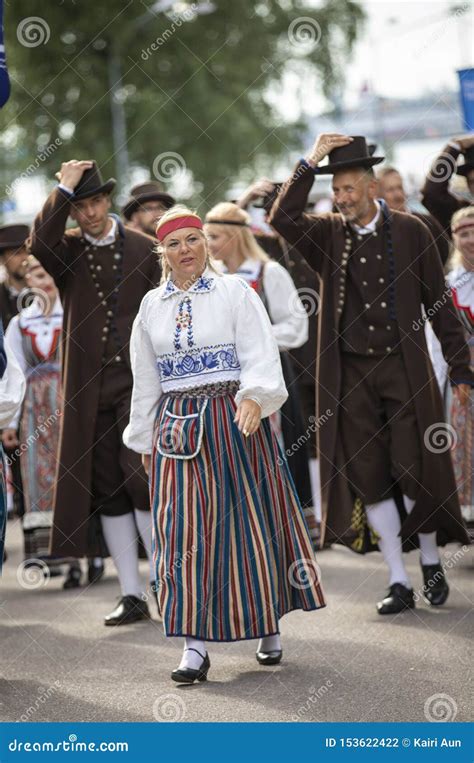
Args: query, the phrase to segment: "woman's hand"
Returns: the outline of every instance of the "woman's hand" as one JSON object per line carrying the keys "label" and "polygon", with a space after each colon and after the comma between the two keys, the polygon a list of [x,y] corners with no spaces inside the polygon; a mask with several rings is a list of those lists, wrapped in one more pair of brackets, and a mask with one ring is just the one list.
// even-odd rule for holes
{"label": "woman's hand", "polygon": [[249,399],[244,399],[237,408],[236,414],[234,421],[237,425],[239,430],[246,436],[254,434],[257,430],[260,424],[261,416],[261,406],[256,401]]}
{"label": "woman's hand", "polygon": [[12,449],[18,446],[19,442],[16,429],[10,428],[5,428],[2,433],[2,443],[4,447],[8,449]]}
{"label": "woman's hand", "polygon": [[142,465],[147,476],[148,478],[150,473],[151,459],[151,455],[149,454],[142,454]]}

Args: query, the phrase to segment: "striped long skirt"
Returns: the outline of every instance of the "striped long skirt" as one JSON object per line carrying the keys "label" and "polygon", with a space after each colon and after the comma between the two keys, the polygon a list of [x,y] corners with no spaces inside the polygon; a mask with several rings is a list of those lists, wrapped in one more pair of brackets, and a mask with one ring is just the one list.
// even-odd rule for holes
{"label": "striped long skirt", "polygon": [[[314,610],[325,606],[318,570],[307,527],[289,470],[267,419],[263,419],[257,433],[246,438],[233,422],[236,406],[232,393],[207,398],[200,417],[191,418],[203,405],[203,399],[166,395],[160,400],[156,418],[150,487],[153,513],[154,559],[159,600],[166,636],[188,636],[207,641],[232,641],[257,638],[278,633],[280,617],[295,609]],[[193,457],[174,457],[178,453]]]}

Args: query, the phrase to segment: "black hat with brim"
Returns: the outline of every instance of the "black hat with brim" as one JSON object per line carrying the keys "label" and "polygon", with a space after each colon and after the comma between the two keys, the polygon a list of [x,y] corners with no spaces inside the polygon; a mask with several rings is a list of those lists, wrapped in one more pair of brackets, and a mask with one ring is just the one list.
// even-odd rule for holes
{"label": "black hat with brim", "polygon": [[110,194],[116,185],[116,181],[113,177],[104,182],[96,162],[93,162],[92,167],[84,171],[84,172],[74,191],[73,201],[77,201],[97,195],[102,194]]}
{"label": "black hat with brim", "polygon": [[121,210],[122,214],[125,219],[130,220],[134,212],[137,211],[142,204],[147,201],[161,201],[168,209],[175,205],[175,199],[170,195],[164,192],[158,192],[149,192],[136,197],[130,197]]}
{"label": "black hat with brim", "polygon": [[22,224],[18,224],[16,225],[8,225],[0,227],[0,254],[7,250],[17,250],[24,246],[30,232],[29,226]]}
{"label": "black hat with brim", "polygon": [[342,170],[359,168],[368,169],[382,162],[385,157],[379,156],[373,156],[371,150],[372,146],[368,145],[364,136],[352,136],[353,140],[350,144],[333,149],[329,155],[329,163],[315,168],[316,174],[333,174]]}
{"label": "black hat with brim", "polygon": [[464,164],[458,166],[457,170],[457,174],[466,177],[468,173],[474,170],[474,146],[468,148],[464,153]]}

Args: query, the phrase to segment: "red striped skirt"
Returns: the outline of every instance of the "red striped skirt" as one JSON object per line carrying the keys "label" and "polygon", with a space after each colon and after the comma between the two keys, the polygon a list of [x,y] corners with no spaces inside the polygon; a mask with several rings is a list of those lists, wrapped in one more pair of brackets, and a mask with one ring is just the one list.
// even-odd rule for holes
{"label": "red striped skirt", "polygon": [[247,438],[238,429],[234,421],[236,406],[233,396],[229,394],[206,399],[167,396],[160,400],[156,418],[151,479],[154,555],[158,593],[166,636],[187,636],[210,641],[230,641],[259,638],[279,632],[279,618],[294,609],[313,610],[326,606],[308,530],[289,470],[267,419],[263,420],[257,433]]}

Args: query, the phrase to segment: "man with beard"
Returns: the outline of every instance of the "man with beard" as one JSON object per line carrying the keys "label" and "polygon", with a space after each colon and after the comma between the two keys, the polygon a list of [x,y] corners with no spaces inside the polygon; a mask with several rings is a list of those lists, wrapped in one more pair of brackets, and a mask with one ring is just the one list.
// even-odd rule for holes
{"label": "man with beard", "polygon": [[156,224],[166,210],[172,207],[175,203],[173,197],[163,191],[161,185],[154,180],[134,186],[131,190],[130,197],[122,209],[122,215],[127,225],[146,234],[154,237],[155,233]]}
{"label": "man with beard", "polygon": [[[372,168],[384,158],[370,155],[365,138],[333,134],[319,134],[309,155],[300,161],[271,210],[270,224],[302,254],[321,278],[322,288],[317,361],[317,419],[330,412],[318,430],[323,509],[322,532],[335,542],[343,543],[360,553],[379,548],[390,571],[389,592],[376,606],[380,615],[391,614],[415,607],[415,599],[401,552],[420,545],[424,600],[434,606],[445,603],[449,590],[437,547],[451,541],[469,543],[461,515],[449,449],[440,446],[436,434],[445,427],[442,401],[427,350],[423,327],[422,304],[431,319],[450,369],[450,380],[462,404],[466,404],[474,381],[468,349],[452,303],[445,298],[445,284],[439,255],[428,228],[414,216],[390,210],[384,201],[376,198],[376,182]],[[339,213],[307,214],[303,211],[316,174],[333,174],[333,197]],[[329,154],[329,164],[319,164]]]}
{"label": "man with beard", "polygon": [[[121,585],[122,597],[117,607],[105,619],[105,625],[120,625],[150,617],[138,571],[137,526],[150,561],[152,581],[154,576],[151,554],[151,516],[147,481],[139,456],[124,446],[122,435],[129,418],[132,378],[128,347],[132,324],[144,295],[158,284],[160,273],[153,240],[139,232],[124,227],[118,217],[109,213],[115,179],[104,182],[95,162],[73,160],[62,164],[59,176],[60,184],[50,195],[34,223],[31,239],[31,251],[53,277],[59,289],[64,311],[62,347],[64,409],[60,437],[59,465],[54,502],[54,522],[51,551],[54,555],[80,557],[86,554],[98,518]],[[65,230],[68,216],[77,222],[77,229]]]}

